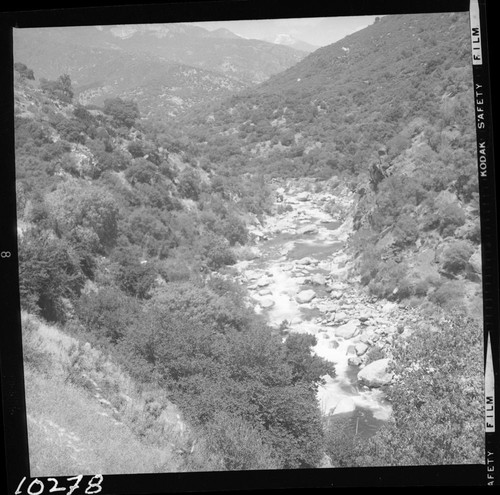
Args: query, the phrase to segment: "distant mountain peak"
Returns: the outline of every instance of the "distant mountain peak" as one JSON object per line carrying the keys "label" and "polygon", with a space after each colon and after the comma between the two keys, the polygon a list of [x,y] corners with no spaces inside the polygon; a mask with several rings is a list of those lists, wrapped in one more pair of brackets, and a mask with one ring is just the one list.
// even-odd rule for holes
{"label": "distant mountain peak", "polygon": [[319,48],[319,46],[316,46],[298,39],[287,33],[281,33],[272,38],[268,38],[265,40],[275,44],[282,45],[290,47],[301,51],[308,52],[312,52]]}

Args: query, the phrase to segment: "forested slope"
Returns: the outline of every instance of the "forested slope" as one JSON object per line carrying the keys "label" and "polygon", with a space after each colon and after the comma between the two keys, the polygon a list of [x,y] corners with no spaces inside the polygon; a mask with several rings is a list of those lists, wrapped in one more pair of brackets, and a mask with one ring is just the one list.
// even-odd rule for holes
{"label": "forested slope", "polygon": [[[314,342],[295,335],[284,343],[281,336],[253,311],[242,288],[220,276],[235,262],[247,237],[247,223],[269,210],[270,191],[263,183],[256,193],[254,177],[223,179],[213,171],[200,168],[185,145],[164,133],[150,131],[141,122],[136,103],[118,98],[107,100],[101,109],[88,109],[74,104],[70,78],[65,74],[56,80],[37,83],[31,70],[21,63],[16,64],[16,152],[21,307],[81,341],[112,355],[112,360],[136,381],[138,389],[155,387],[164,390],[169,401],[159,403],[158,415],[171,401],[179,406],[197,434],[199,452],[192,452],[180,469],[196,470],[316,466],[322,459],[322,427],[315,391],[324,373],[334,373],[333,367],[309,352]],[[81,369],[71,371],[71,380],[81,384]],[[41,360],[27,363],[42,375]],[[179,469],[175,458],[164,469]]]}

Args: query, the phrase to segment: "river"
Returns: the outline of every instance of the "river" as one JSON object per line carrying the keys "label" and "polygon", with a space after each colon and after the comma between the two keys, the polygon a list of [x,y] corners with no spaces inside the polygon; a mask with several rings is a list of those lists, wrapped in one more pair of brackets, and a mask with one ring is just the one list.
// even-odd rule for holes
{"label": "river", "polygon": [[[325,377],[325,384],[318,388],[318,403],[323,414],[339,414],[352,417],[359,435],[372,435],[391,415],[391,408],[380,388],[361,386],[358,380],[359,365],[352,365],[354,357],[362,364],[362,357],[375,341],[383,342],[384,336],[394,331],[394,312],[398,308],[390,303],[374,303],[349,276],[349,258],[344,245],[352,229],[351,215],[353,196],[346,188],[339,188],[338,194],[305,192],[299,187],[289,187],[282,196],[280,214],[269,217],[255,234],[255,246],[260,254],[253,259],[238,262],[239,278],[247,287],[254,301],[256,311],[267,315],[270,325],[284,328],[290,332],[307,332],[316,336],[317,344],[312,351],[335,364],[336,377]],[[347,213],[334,219],[323,207],[332,199],[340,202]],[[346,328],[346,324],[356,329],[353,335],[339,336],[339,327]]]}

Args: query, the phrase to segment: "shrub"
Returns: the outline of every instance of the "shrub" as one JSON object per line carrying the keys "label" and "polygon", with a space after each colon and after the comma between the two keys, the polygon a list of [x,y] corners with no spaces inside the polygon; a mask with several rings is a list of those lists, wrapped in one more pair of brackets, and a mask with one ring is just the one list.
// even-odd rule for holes
{"label": "shrub", "polygon": [[14,70],[20,74],[22,78],[26,79],[33,80],[35,79],[33,70],[28,68],[25,64],[19,62],[15,62],[14,65]]}
{"label": "shrub", "polygon": [[217,270],[226,265],[233,265],[237,261],[233,252],[230,248],[229,244],[227,240],[208,231],[203,237],[200,243],[203,260],[206,267],[211,270]]}
{"label": "shrub", "polygon": [[57,230],[62,235],[68,236],[78,225],[92,230],[98,237],[100,244],[100,249],[104,251],[114,245],[118,231],[118,207],[113,196],[103,187],[91,184],[81,180],[72,180],[60,183],[56,190],[48,194],[46,199],[52,216],[57,224]]}
{"label": "shrub", "polygon": [[127,294],[141,299],[148,298],[150,290],[153,288],[157,275],[157,271],[154,263],[141,260],[140,251],[135,248],[119,248],[113,254],[113,258],[118,264],[115,277],[118,286]]}
{"label": "shrub", "polygon": [[386,357],[385,353],[380,347],[376,346],[372,346],[367,352],[366,354],[366,358],[365,365],[371,364],[370,363],[380,359],[384,359]]}
{"label": "shrub", "polygon": [[222,412],[216,414],[214,418],[209,422],[205,429],[205,437],[210,448],[222,459],[225,470],[279,469],[280,465],[272,448],[265,443],[262,433],[255,428],[252,424],[237,416]]}
{"label": "shrub", "polygon": [[402,214],[398,219],[395,225],[393,230],[394,238],[394,242],[397,247],[406,247],[415,243],[419,236],[419,230],[417,221],[414,218],[407,214]]}
{"label": "shrub", "polygon": [[456,281],[449,281],[444,283],[429,296],[430,301],[446,309],[453,309],[460,306],[463,303],[464,291],[463,283]]}
{"label": "shrub", "polygon": [[40,88],[52,98],[57,99],[65,103],[71,103],[74,95],[72,88],[71,80],[69,75],[65,74],[60,76],[57,80],[53,81],[48,80],[43,78],[40,79]]}
{"label": "shrub", "polygon": [[131,155],[135,158],[143,157],[145,154],[142,143],[139,141],[134,141],[129,144],[127,148]]}
{"label": "shrub", "polygon": [[115,120],[116,125],[123,126],[127,128],[131,128],[140,116],[140,114],[137,103],[129,100],[124,100],[120,98],[105,99],[103,109],[104,113],[111,116]]}
{"label": "shrub", "polygon": [[186,168],[178,175],[178,188],[179,194],[183,197],[195,200],[198,200],[201,189],[201,178],[199,173],[195,170],[191,168]]}
{"label": "shrub", "polygon": [[65,241],[58,239],[49,232],[38,229],[29,229],[21,236],[19,242],[19,287],[21,302],[21,306],[31,312],[38,313],[48,321],[64,321],[66,316],[65,311],[64,298],[72,299],[78,296],[83,286],[84,280],[77,257],[72,249]]}
{"label": "shrub", "polygon": [[325,428],[325,451],[332,463],[333,467],[351,467],[356,466],[356,462],[358,453],[362,448],[361,443],[355,433],[355,429],[352,418],[339,415],[330,415],[324,418]]}
{"label": "shrub", "polygon": [[80,120],[76,119],[62,119],[55,125],[56,129],[59,133],[62,139],[65,139],[66,141],[84,144],[87,138],[86,131],[86,126]]}
{"label": "shrub", "polygon": [[286,359],[292,369],[292,383],[303,382],[315,386],[323,383],[323,376],[328,375],[335,377],[335,369],[333,365],[327,361],[311,353],[311,348],[317,344],[317,340],[313,335],[309,334],[291,333],[287,338],[285,342],[286,354]]}
{"label": "shrub", "polygon": [[466,219],[464,211],[456,204],[445,204],[440,208],[438,212],[439,222],[439,231],[444,237],[448,236],[453,235],[457,227],[464,225]]}
{"label": "shrub", "polygon": [[115,343],[123,337],[128,327],[134,323],[139,311],[139,306],[135,300],[116,288],[108,287],[104,287],[97,292],[81,295],[75,306],[76,313],[80,321],[84,326],[86,330],[93,334],[97,340],[103,339],[112,343]]}
{"label": "shrub", "polygon": [[455,241],[446,248],[442,256],[442,269],[447,272],[455,275],[464,271],[465,271],[469,264],[469,260],[472,255],[474,250],[471,244],[466,241]]}
{"label": "shrub", "polygon": [[159,176],[158,168],[153,164],[149,161],[142,158],[134,159],[132,165],[126,170],[125,175],[129,181],[133,184],[138,183],[143,183],[152,184],[158,180]]}
{"label": "shrub", "polygon": [[393,260],[389,260],[381,263],[380,262],[378,271],[373,280],[370,281],[368,285],[370,292],[378,297],[399,300],[409,297],[412,293],[412,288],[407,276],[407,267],[404,262],[398,263]]}
{"label": "shrub", "polygon": [[218,230],[220,234],[224,236],[228,241],[231,246],[233,246],[237,243],[241,244],[245,244],[248,239],[248,230],[244,221],[240,218],[234,214],[230,214],[225,218],[223,219]]}

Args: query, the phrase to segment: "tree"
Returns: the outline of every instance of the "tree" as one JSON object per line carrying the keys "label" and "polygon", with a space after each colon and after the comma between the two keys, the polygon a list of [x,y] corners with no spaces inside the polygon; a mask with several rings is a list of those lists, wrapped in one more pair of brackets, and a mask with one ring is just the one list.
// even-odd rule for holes
{"label": "tree", "polygon": [[302,382],[311,385],[315,388],[322,383],[324,375],[335,376],[335,368],[332,364],[312,353],[311,348],[317,344],[316,337],[310,334],[291,333],[287,338],[285,342],[286,354],[286,359],[292,369],[292,383]]}
{"label": "tree", "polygon": [[107,99],[105,100],[103,109],[104,113],[112,117],[117,125],[126,127],[127,128],[131,128],[136,122],[140,115],[137,103],[130,100],[126,100],[116,97],[118,98]]}
{"label": "tree", "polygon": [[56,230],[63,236],[69,236],[72,230],[79,226],[92,230],[99,240],[99,252],[106,252],[115,244],[118,232],[118,221],[119,211],[116,201],[109,191],[103,187],[89,183],[83,180],[73,179],[59,184],[55,191],[48,194],[46,200],[53,218],[56,223]]}
{"label": "tree", "polygon": [[21,306],[31,312],[38,313],[48,321],[64,321],[66,317],[64,299],[72,299],[79,295],[84,283],[84,278],[79,265],[77,256],[68,244],[63,240],[58,239],[47,230],[33,228],[24,232],[19,241],[19,286]]}
{"label": "tree", "polygon": [[201,189],[201,178],[199,172],[187,166],[178,176],[178,189],[181,196],[189,199],[198,200]]}
{"label": "tree", "polygon": [[115,344],[121,339],[131,325],[135,322],[139,312],[139,306],[135,300],[116,288],[110,287],[104,287],[95,292],[81,295],[75,306],[76,313],[80,321],[84,326],[86,330],[93,334],[95,338],[99,340],[103,339]]}
{"label": "tree", "polygon": [[468,267],[469,261],[474,249],[470,243],[466,241],[455,241],[448,246],[443,253],[442,258],[442,267],[445,271],[454,275],[464,271]]}
{"label": "tree", "polygon": [[15,62],[17,63],[14,63],[14,70],[20,74],[22,78],[30,80],[34,80],[35,79],[33,70],[28,68],[25,64],[19,62]]}
{"label": "tree", "polygon": [[48,80],[43,78],[40,79],[40,85],[41,89],[51,97],[59,100],[65,103],[71,103],[73,99],[74,94],[73,92],[71,79],[69,75],[63,73],[57,80],[53,81]]}

